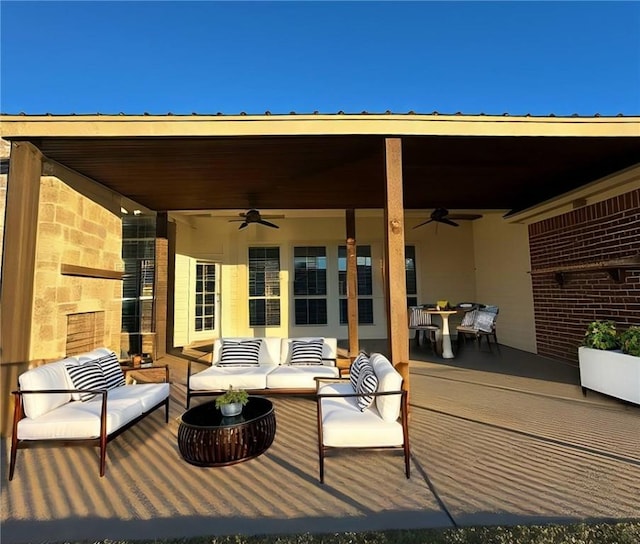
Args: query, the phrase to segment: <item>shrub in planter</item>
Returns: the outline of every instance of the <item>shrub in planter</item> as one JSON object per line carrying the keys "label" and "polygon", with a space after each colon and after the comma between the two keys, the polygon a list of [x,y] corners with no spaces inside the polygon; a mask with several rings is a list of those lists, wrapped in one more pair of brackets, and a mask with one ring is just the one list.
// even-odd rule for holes
{"label": "shrub in planter", "polygon": [[640,357],[640,326],[631,326],[620,335],[620,346],[623,352],[623,353],[638,357]]}
{"label": "shrub in planter", "polygon": [[615,322],[608,320],[592,321],[588,326],[584,336],[583,345],[590,348],[604,350],[616,349],[620,347],[618,334],[617,333]]}

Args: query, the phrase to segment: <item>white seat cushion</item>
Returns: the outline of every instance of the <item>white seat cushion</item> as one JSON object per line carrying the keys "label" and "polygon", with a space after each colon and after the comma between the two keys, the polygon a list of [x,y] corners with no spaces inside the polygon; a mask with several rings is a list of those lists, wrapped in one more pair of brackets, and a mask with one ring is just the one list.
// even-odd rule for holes
{"label": "white seat cushion", "polygon": [[170,393],[170,383],[149,383],[147,384],[131,384],[115,388],[108,391],[108,404],[109,408],[112,400],[121,399],[132,399],[137,400],[141,403],[142,411],[146,412],[167,398]]}
{"label": "white seat cushion", "polygon": [[[88,402],[76,401],[70,402],[35,419],[25,418],[18,422],[18,438],[23,440],[50,439],[78,439],[97,438],[100,433],[101,401],[96,398]],[[142,414],[142,405],[137,399],[129,398],[108,400],[107,425],[107,433],[110,434],[136,418]]]}
{"label": "white seat cushion", "polygon": [[191,376],[189,382],[190,389],[197,391],[223,391],[229,389],[230,384],[235,389],[266,389],[266,378],[268,374],[277,368],[276,364],[266,365],[261,364],[260,366],[236,367],[227,368],[225,367],[213,366]]}
{"label": "white seat cushion", "polygon": [[[323,445],[331,447],[365,447],[400,446],[404,444],[402,426],[398,421],[388,422],[380,417],[375,404],[363,412],[358,408],[355,397],[348,398],[321,398],[322,411]],[[354,393],[350,383],[325,384],[320,389],[320,394],[337,393]]]}
{"label": "white seat cushion", "polygon": [[[78,364],[78,360],[74,356],[60,361],[52,362],[29,370],[18,377],[20,390],[74,389],[73,385],[70,381],[66,369],[67,364]],[[23,405],[26,416],[30,418],[36,418],[70,401],[72,396],[68,393],[61,394],[23,394]]]}
{"label": "white seat cushion", "polygon": [[338,367],[322,366],[301,366],[281,365],[267,375],[266,380],[267,388],[276,389],[310,389],[315,390],[316,386],[314,377],[338,378],[339,374]]}

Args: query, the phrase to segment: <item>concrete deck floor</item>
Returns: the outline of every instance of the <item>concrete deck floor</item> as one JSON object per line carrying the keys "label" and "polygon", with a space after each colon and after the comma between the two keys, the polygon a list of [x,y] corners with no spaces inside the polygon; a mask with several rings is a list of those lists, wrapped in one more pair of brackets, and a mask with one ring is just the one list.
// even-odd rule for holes
{"label": "concrete deck floor", "polygon": [[[380,452],[345,455],[327,458],[325,485],[318,483],[315,408],[312,398],[274,397],[278,428],[275,442],[265,454],[251,461],[224,468],[199,468],[182,461],[176,442],[179,415],[184,411],[186,366],[181,358],[169,357],[157,362],[170,362],[173,382],[170,422],[167,426],[160,410],[109,444],[106,476],[99,479],[97,452],[89,448],[50,448],[19,451],[15,479],[7,482],[8,443],[3,440],[1,541],[5,544],[24,542],[173,538],[208,535],[364,531],[387,529],[580,521],[640,519],[640,408],[593,393],[582,397],[577,368],[506,347],[478,350],[469,343],[454,360],[444,361],[424,348],[411,348],[411,420],[412,472],[409,481],[404,477],[402,457]],[[386,351],[385,342],[363,341],[364,349]]]}

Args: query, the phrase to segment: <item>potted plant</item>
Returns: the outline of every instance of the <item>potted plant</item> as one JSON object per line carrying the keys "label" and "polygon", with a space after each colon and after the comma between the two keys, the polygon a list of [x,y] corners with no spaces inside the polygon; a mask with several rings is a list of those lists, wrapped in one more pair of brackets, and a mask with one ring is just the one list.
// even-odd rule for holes
{"label": "potted plant", "polygon": [[640,357],[640,326],[631,326],[620,335],[620,345],[623,353],[637,357]]}
{"label": "potted plant", "polygon": [[589,324],[585,333],[584,338],[583,345],[590,348],[602,350],[607,350],[619,348],[619,340],[615,322],[608,320],[603,320],[601,321],[594,321]]}
{"label": "potted plant", "polygon": [[233,389],[233,385],[230,385],[229,389],[215,399],[216,408],[221,410],[223,416],[235,416],[240,414],[243,406],[247,404],[249,397],[247,391],[240,389]]}
{"label": "potted plant", "polygon": [[618,334],[615,322],[608,320],[590,322],[587,328],[582,345],[578,350],[581,386],[584,395],[589,389],[633,403],[640,404],[640,327],[636,326],[629,327],[624,333]]}

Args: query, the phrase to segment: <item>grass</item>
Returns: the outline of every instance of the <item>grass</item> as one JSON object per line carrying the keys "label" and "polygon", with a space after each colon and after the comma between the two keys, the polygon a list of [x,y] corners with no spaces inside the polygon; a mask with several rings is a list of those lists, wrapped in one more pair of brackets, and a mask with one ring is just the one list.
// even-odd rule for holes
{"label": "grass", "polygon": [[[366,533],[342,533],[318,535],[307,534],[291,535],[202,537],[181,539],[137,541],[137,544],[522,544],[640,544],[640,521],[614,523],[586,523],[563,525],[553,525],[476,527],[449,529],[398,530]],[[105,540],[94,544],[127,544],[135,541],[111,541]]]}

